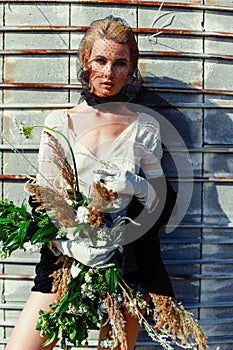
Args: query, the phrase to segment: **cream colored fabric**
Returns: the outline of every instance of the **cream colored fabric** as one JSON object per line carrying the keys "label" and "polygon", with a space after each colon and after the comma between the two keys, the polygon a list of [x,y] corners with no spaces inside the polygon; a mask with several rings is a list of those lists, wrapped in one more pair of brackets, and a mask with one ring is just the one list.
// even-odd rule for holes
{"label": "cream colored fabric", "polygon": [[[61,131],[64,135],[68,137],[75,154],[77,164],[81,190],[85,195],[89,194],[91,185],[95,176],[93,172],[102,167],[104,161],[108,161],[121,170],[127,170],[133,173],[138,174],[140,168],[142,169],[147,179],[162,176],[163,172],[160,164],[160,160],[162,156],[162,149],[160,139],[160,132],[158,122],[150,116],[144,113],[139,113],[137,119],[133,122],[115,139],[110,148],[106,149],[105,157],[102,159],[97,158],[83,143],[78,140],[73,131],[69,128],[68,123],[67,110],[58,110],[51,113],[45,120],[44,124],[49,127]],[[42,133],[39,155],[39,173],[37,177],[38,182],[45,185],[49,183],[58,185],[59,180],[57,168],[53,163],[53,153],[50,147],[48,147],[48,137],[46,133]],[[66,155],[71,163],[71,158],[66,144],[61,136],[54,134],[54,135],[64,147],[66,151]]]}
{"label": "cream colored fabric", "polygon": [[[59,110],[51,113],[45,120],[45,125],[61,132],[68,138],[74,152],[77,164],[80,190],[86,197],[90,196],[93,182],[99,169],[104,168],[107,162],[112,168],[117,168],[124,173],[128,171],[134,174],[138,174],[141,167],[147,179],[162,176],[163,172],[160,164],[160,160],[162,156],[162,147],[161,147],[159,126],[156,120],[148,115],[143,113],[138,113],[138,117],[118,136],[106,150],[104,158],[100,159],[93,154],[76,136],[73,130],[69,129],[67,110]],[[99,248],[93,247],[85,239],[80,241],[61,240],[54,242],[59,251],[91,266],[105,267],[108,266],[108,261],[112,256],[119,243],[113,242],[112,246]],[[58,170],[53,162],[53,152],[51,148],[48,144],[48,136],[44,131],[42,134],[39,155],[39,172],[37,176],[37,180],[41,185],[54,186],[61,191],[63,190],[63,182]],[[51,134],[60,141],[65,150],[65,154],[70,163],[72,164],[70,153],[66,143],[62,137],[56,133]],[[151,204],[156,195],[152,188],[146,186],[151,190],[148,197]],[[122,202],[129,203],[129,194],[120,194]],[[144,204],[148,203],[148,199],[143,198]],[[143,190],[145,190],[145,180],[143,180]]]}

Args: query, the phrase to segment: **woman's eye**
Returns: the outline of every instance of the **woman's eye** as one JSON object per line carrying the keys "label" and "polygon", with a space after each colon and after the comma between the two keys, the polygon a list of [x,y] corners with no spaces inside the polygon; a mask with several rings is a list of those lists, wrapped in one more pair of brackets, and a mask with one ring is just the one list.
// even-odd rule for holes
{"label": "woman's eye", "polygon": [[115,64],[118,66],[126,66],[126,62],[122,61],[117,61]]}
{"label": "woman's eye", "polygon": [[103,59],[101,58],[99,58],[95,60],[96,62],[97,63],[103,65],[107,62]]}

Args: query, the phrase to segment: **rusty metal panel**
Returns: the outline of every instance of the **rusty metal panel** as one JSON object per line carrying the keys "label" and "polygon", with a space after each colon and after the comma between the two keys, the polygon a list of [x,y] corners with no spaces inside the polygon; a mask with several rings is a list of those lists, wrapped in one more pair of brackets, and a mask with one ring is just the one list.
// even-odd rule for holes
{"label": "rusty metal panel", "polygon": [[[23,120],[27,123],[41,122],[51,109],[68,108],[77,103],[81,86],[76,78],[76,53],[81,39],[90,21],[111,14],[123,17],[134,29],[137,35],[140,49],[140,67],[146,85],[157,92],[180,110],[183,122],[189,125],[190,138],[187,144],[194,168],[194,192],[189,208],[181,224],[170,234],[161,233],[162,252],[177,295],[201,322],[209,337],[208,342],[210,350],[231,350],[233,342],[232,326],[233,304],[232,289],[233,285],[232,270],[233,263],[232,248],[233,241],[232,230],[232,180],[233,176],[232,147],[233,90],[232,81],[232,41],[233,37],[232,16],[233,9],[232,0],[186,0],[166,1],[160,10],[161,1],[101,0],[55,0],[51,1],[21,0],[3,0],[0,5],[1,21],[0,26],[1,52],[0,65],[3,79],[0,85],[4,92],[2,96],[2,123],[7,136],[14,141],[20,154],[13,153],[6,141],[0,147],[3,165],[1,177],[3,196],[8,196],[19,202],[24,194],[23,187],[29,173],[35,175],[35,168],[20,157],[23,152],[36,164],[39,139],[39,129],[34,139],[23,145],[15,123]],[[0,262],[0,284],[2,299],[0,305],[0,350],[9,335],[17,317],[29,292],[37,256],[21,254],[13,257],[11,262]],[[160,349],[145,336],[143,331],[139,333],[136,349]],[[177,188],[177,173],[174,166],[169,167],[169,156],[165,151],[166,165],[165,171],[175,188]],[[91,347],[96,348],[97,332],[91,334]],[[181,171],[185,179],[185,169]]]}
{"label": "rusty metal panel", "polygon": [[29,2],[28,4],[23,2],[15,2],[15,1],[9,5],[5,4],[5,15],[6,25],[15,25],[19,26],[26,25],[50,25],[54,24],[67,26],[69,23],[69,5],[60,3],[55,4],[47,0],[45,4],[37,1],[34,3]]}

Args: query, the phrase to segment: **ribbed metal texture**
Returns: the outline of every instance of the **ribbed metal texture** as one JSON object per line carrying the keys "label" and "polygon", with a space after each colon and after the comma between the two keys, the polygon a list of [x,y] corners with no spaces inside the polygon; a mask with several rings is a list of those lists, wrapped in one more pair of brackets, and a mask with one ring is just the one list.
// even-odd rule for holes
{"label": "ribbed metal texture", "polygon": [[[180,123],[185,122],[189,126],[190,138],[188,145],[194,172],[194,192],[189,208],[181,224],[170,234],[161,233],[162,252],[178,299],[194,313],[207,333],[209,350],[231,350],[233,346],[233,217],[233,154],[233,71],[232,67],[233,53],[233,26],[232,18],[233,6],[231,0],[198,0],[167,2],[155,1],[117,0],[112,1],[53,0],[3,0],[0,5],[0,64],[1,70],[0,89],[1,127],[7,140],[2,140],[0,147],[2,168],[0,178],[3,198],[8,197],[19,204],[26,195],[22,186],[29,176],[35,176],[40,132],[35,133],[34,139],[24,143],[20,135],[18,125],[22,121],[28,124],[41,123],[46,115],[53,109],[71,107],[77,103],[81,85],[77,80],[76,57],[80,41],[91,20],[104,17],[110,14],[122,17],[131,25],[137,35],[140,51],[140,70],[147,86],[169,101],[184,114]],[[17,253],[5,261],[0,261],[0,350],[2,350],[29,293],[34,273],[34,266],[38,258],[37,254]],[[161,348],[149,340],[143,331],[139,335],[136,349],[145,350]],[[176,171],[166,166],[166,173],[175,189],[178,181]],[[97,333],[91,333],[90,348],[96,348]],[[183,170],[181,183],[190,183]]]}

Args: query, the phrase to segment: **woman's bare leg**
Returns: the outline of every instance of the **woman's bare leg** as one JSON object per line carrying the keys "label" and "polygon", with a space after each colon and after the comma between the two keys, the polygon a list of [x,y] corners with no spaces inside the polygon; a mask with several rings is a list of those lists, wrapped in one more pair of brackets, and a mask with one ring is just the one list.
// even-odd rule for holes
{"label": "woman's bare leg", "polygon": [[[127,315],[125,315],[125,320],[126,322],[125,327],[127,342],[127,349],[122,349],[119,343],[116,348],[113,349],[116,350],[133,350],[135,345],[138,333],[140,326],[137,318]],[[100,342],[102,339],[102,337],[107,335],[107,336],[110,340],[111,338],[111,331],[107,331],[107,330],[106,327],[102,327],[100,330],[98,349],[99,350],[103,350],[105,349],[100,346]]]}
{"label": "woman's bare leg", "polygon": [[42,347],[43,340],[40,336],[40,332],[35,329],[37,322],[39,314],[38,315],[39,310],[49,310],[49,305],[54,302],[55,294],[49,293],[32,292],[20,316],[12,333],[9,341],[6,347],[6,350],[51,350],[55,346],[56,342],[51,345],[47,347]]}
{"label": "woman's bare leg", "polygon": [[[122,349],[118,343],[118,346],[113,350],[134,350],[135,345],[140,326],[137,317],[130,316],[127,312],[123,312],[125,321],[126,321],[125,325],[125,329],[127,341],[127,349]],[[108,336],[111,340],[111,330],[109,331],[108,332],[106,327],[101,327],[100,332],[99,338],[99,342],[97,350],[103,350],[105,349],[100,346],[100,342],[103,336]],[[149,302],[150,297],[145,295],[144,299],[148,302]],[[147,309],[141,309],[140,311],[142,315],[144,315],[146,310]]]}

